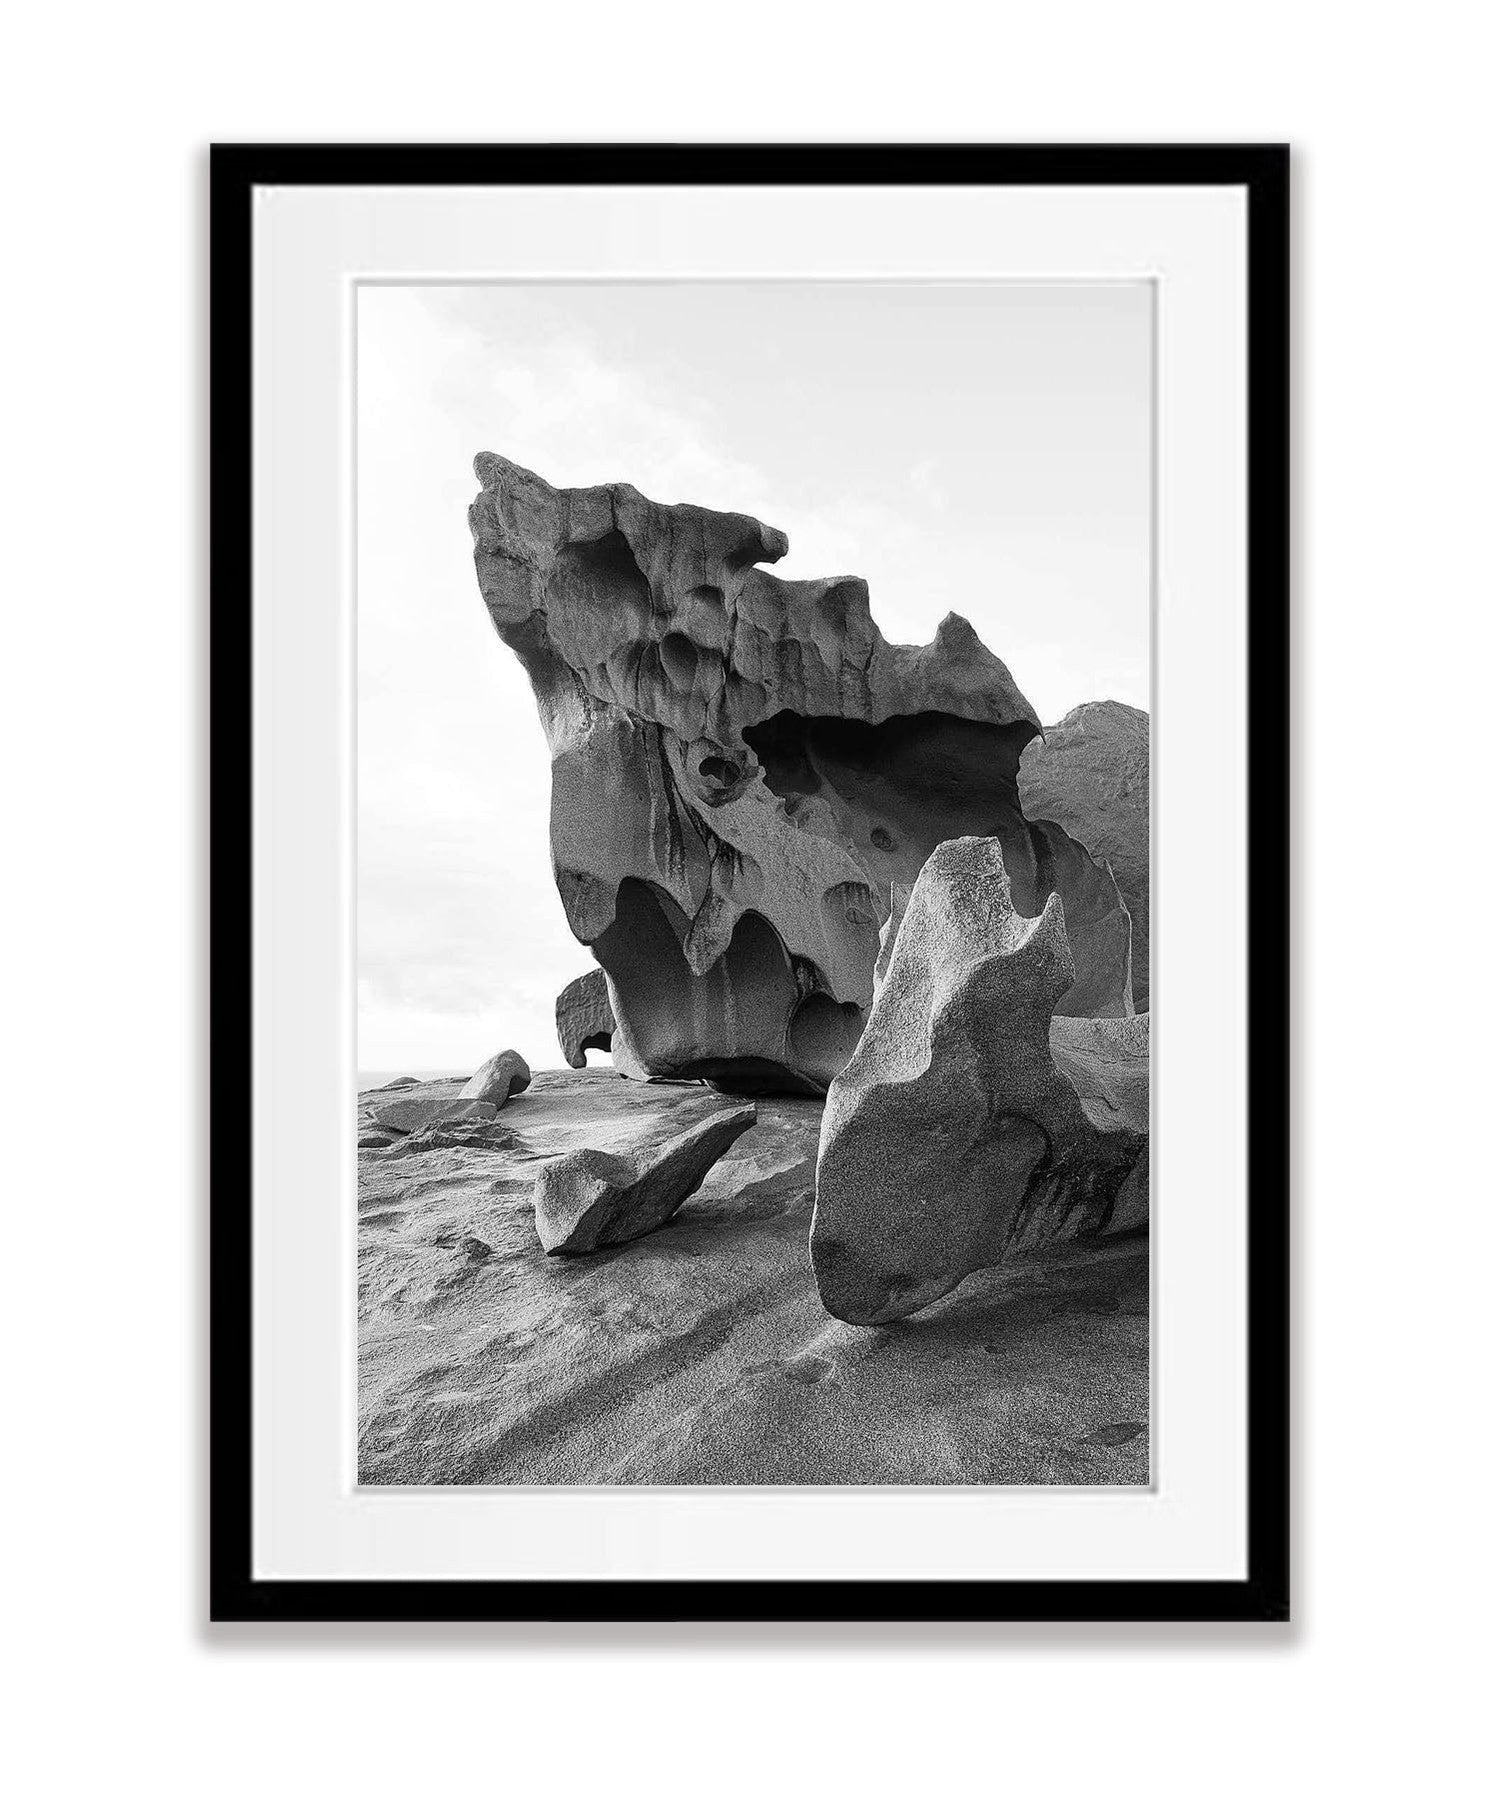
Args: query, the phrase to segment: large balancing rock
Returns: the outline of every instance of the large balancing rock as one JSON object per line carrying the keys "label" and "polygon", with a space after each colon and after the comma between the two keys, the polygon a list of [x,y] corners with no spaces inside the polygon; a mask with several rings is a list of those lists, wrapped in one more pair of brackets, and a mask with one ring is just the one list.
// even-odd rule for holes
{"label": "large balancing rock", "polygon": [[[1128,927],[1105,869],[1057,825],[1029,825],[1016,790],[1019,758],[1040,723],[1006,669],[962,619],[949,614],[927,647],[891,646],[872,623],[867,585],[856,577],[785,581],[762,567],[787,553],[787,537],[749,516],[652,502],[626,484],[559,490],[503,457],[481,453],[474,465],[483,488],[469,510],[478,583],[496,630],[527,669],[552,756],[551,835],[555,877],[571,929],[608,975],[615,1067],[646,1076],[707,1079],[730,1091],[823,1090],[853,1052],[872,1002],[874,965],[892,886],[911,883],[937,842],[979,832],[1001,840],[1019,908],[1039,913],[1049,892],[1064,894],[1075,947],[1096,939],[1118,963]],[[1099,1012],[1096,976],[1079,1010]]]}
{"label": "large balancing rock", "polygon": [[[1127,1128],[1098,1129],[1054,1061],[1049,1041],[1054,1008],[1075,978],[1061,902],[1054,894],[1036,919],[1016,912],[1000,845],[993,839],[963,838],[936,847],[914,884],[865,1033],[845,1069],[830,1085],[820,1139],[810,1256],[821,1298],[832,1315],[859,1325],[902,1318],[951,1291],[972,1271],[1108,1228],[1116,1194],[1144,1146],[1144,1135]],[[1120,1019],[1117,1024],[1138,1038],[1142,1021]]]}

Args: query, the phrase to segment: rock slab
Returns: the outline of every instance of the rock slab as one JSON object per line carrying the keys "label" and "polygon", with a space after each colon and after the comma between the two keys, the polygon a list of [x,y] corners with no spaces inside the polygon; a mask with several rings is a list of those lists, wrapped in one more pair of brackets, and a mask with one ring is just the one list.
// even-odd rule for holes
{"label": "rock slab", "polygon": [[1111,1216],[1114,1196],[1138,1156],[1144,1137],[1125,1128],[1097,1129],[1051,1055],[1050,1033],[1054,1009],[1075,978],[1061,898],[1054,894],[1036,919],[1017,913],[999,841],[969,836],[938,845],[916,879],[864,1034],[851,1060],[829,1088],[820,1141],[810,1259],[826,1310],[851,1324],[879,1323],[906,1316],[950,1292],[973,1271],[1099,1232]]}
{"label": "rock slab", "polygon": [[661,1227],[694,1192],[736,1139],[755,1124],[757,1115],[754,1104],[726,1109],[656,1144],[619,1154],[592,1148],[577,1149],[545,1165],[537,1177],[533,1194],[537,1236],[548,1254],[580,1254],[632,1240]]}

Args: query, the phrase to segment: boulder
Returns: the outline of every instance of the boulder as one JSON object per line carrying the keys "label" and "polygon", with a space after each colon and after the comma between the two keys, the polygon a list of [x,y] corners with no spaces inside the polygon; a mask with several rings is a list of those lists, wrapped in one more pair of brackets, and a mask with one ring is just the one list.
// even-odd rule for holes
{"label": "boulder", "polygon": [[1061,897],[1053,894],[1035,919],[1018,913],[999,840],[967,837],[936,846],[914,883],[865,1032],[849,1063],[830,1085],[820,1139],[810,1259],[825,1309],[849,1323],[874,1324],[905,1316],[952,1291],[970,1272],[1098,1233],[1109,1222],[1116,1194],[1139,1155],[1144,1135],[1118,1124],[1099,1129],[1053,1057],[1050,1040],[1054,1009],[1076,980]]}
{"label": "boulder", "polygon": [[568,1066],[578,1070],[587,1066],[586,1051],[591,1048],[609,1052],[614,1029],[614,1017],[604,970],[595,967],[563,988],[556,999],[556,1025],[558,1041]]}
{"label": "boulder", "polygon": [[1099,701],[1081,705],[1026,745],[1019,760],[1018,797],[1028,820],[1050,822],[1110,867],[1133,923],[1132,960],[1134,1010],[1149,1011],[1149,813],[1150,715],[1119,701]]}
{"label": "boulder", "polygon": [[496,1054],[483,1064],[462,1088],[458,1096],[459,1101],[493,1105],[497,1109],[504,1106],[509,1098],[529,1086],[532,1074],[525,1060],[516,1051],[508,1050]]}
{"label": "boulder", "polygon": [[512,1094],[523,1090],[531,1081],[530,1068],[516,1051],[503,1051],[488,1060],[473,1076],[457,1090],[451,1081],[423,1086],[412,1082],[416,1090],[396,1098],[366,1104],[368,1120],[379,1130],[404,1134],[427,1131],[440,1123],[470,1122],[481,1124],[491,1122]]}
{"label": "boulder", "polygon": [[[867,584],[855,576],[783,581],[763,567],[787,554],[786,535],[749,516],[652,502],[626,483],[561,491],[505,458],[484,453],[474,463],[482,487],[469,512],[478,584],[497,632],[527,669],[551,752],[553,870],[570,927],[608,975],[614,1067],[632,1075],[705,1079],[729,1091],[823,1091],[852,1054],[871,1006],[876,958],[891,886],[911,883],[938,842],[978,832],[1000,840],[1020,913],[1037,915],[1051,892],[1063,895],[1085,1012],[1106,1008],[1128,933],[1108,871],[1058,824],[1028,821],[1016,788],[1021,757],[1040,723],[1006,668],[962,618],[948,614],[927,647],[891,646],[872,622]],[[1091,968],[1095,948],[1112,974]]]}
{"label": "boulder", "polygon": [[740,1135],[756,1124],[756,1107],[752,1104],[722,1110],[671,1136],[615,1154],[592,1148],[574,1150],[544,1165],[532,1190],[536,1232],[547,1254],[578,1254],[634,1239],[662,1226],[701,1184],[708,1173]]}

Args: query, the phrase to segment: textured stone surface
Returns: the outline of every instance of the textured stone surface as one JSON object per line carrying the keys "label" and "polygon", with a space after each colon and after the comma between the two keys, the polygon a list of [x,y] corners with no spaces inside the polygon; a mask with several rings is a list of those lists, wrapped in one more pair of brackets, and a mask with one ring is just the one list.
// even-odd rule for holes
{"label": "textured stone surface", "polygon": [[757,1122],[753,1104],[723,1109],[667,1138],[620,1155],[595,1148],[577,1149],[542,1166],[533,1189],[537,1236],[548,1254],[577,1254],[632,1240],[662,1226],[696,1189],[733,1142]]}
{"label": "textured stone surface", "polygon": [[1148,1141],[1143,1147],[1130,1173],[1116,1195],[1112,1212],[1104,1227],[1104,1235],[1144,1232],[1149,1227],[1149,1146]]}
{"label": "textured stone surface", "polygon": [[1114,1197],[1139,1153],[1142,1136],[1124,1129],[1097,1130],[1053,1059],[1049,1043],[1054,1007],[1075,980],[1060,897],[1053,895],[1037,919],[1017,913],[998,840],[964,837],[938,846],[914,884],[866,1030],[850,1062],[830,1087],[821,1136],[810,1252],[819,1290],[830,1313],[853,1324],[904,1317],[948,1293],[971,1271],[1097,1233],[1110,1219]]}
{"label": "textured stone surface", "polygon": [[1127,1129],[1141,1135],[1149,1132],[1150,1041],[1148,1013],[1127,1017],[1081,1018],[1053,1017],[1048,1037],[1054,1062],[1076,1093],[1089,1121],[1100,1130]]}
{"label": "textured stone surface", "polygon": [[1149,809],[1150,715],[1120,702],[1102,701],[1080,705],[1024,748],[1019,767],[1019,797],[1028,819],[1052,822],[1111,868],[1133,923],[1132,949],[1134,1010],[1149,1011]]}
{"label": "textured stone surface", "polygon": [[1084,1012],[1100,1011],[1122,955],[1118,896],[1104,869],[1058,825],[1027,823],[1015,786],[1021,754],[1039,723],[1006,669],[962,619],[949,614],[927,647],[890,646],[872,623],[866,583],[855,577],[784,581],[760,566],[786,554],[786,536],[748,516],[652,503],[627,484],[558,491],[527,470],[486,452],[474,464],[483,488],[469,511],[479,586],[497,631],[527,668],[552,753],[552,840],[556,878],[570,926],[609,975],[615,1066],[657,1076],[702,1076],[732,1090],[823,1089],[852,1053],[870,1004],[879,935],[892,883],[910,883],[938,841],[980,831],[1002,842],[1018,909],[1037,914],[1049,892],[1063,894]]}
{"label": "textured stone surface", "polygon": [[547,1257],[536,1242],[531,1194],[538,1163],[582,1146],[621,1149],[676,1133],[724,1104],[699,1086],[635,1083],[595,1067],[581,1072],[540,1070],[489,1131],[509,1133],[508,1148],[373,1149],[359,1154],[359,1479],[377,1484],[798,1484],[1143,1483],[1149,1479],[1147,1252],[1142,1238],[1061,1247],[1052,1257],[975,1273],[955,1293],[901,1324],[873,1331],[832,1321],[820,1304],[806,1253],[821,1102],[813,1098],[760,1098],[757,1126],[740,1137],[666,1226],[625,1246],[579,1257]]}
{"label": "textured stone surface", "polygon": [[601,968],[593,968],[564,987],[557,997],[555,1013],[558,1041],[568,1066],[580,1070],[587,1065],[585,1052],[591,1048],[606,1052],[610,1050],[614,1026],[614,1018],[605,975]]}
{"label": "textured stone surface", "polygon": [[458,1084],[444,1082],[431,1087],[420,1087],[398,1099],[369,1105],[367,1109],[375,1124],[386,1131],[400,1133],[416,1132],[442,1118],[455,1116],[464,1102],[458,1100]]}

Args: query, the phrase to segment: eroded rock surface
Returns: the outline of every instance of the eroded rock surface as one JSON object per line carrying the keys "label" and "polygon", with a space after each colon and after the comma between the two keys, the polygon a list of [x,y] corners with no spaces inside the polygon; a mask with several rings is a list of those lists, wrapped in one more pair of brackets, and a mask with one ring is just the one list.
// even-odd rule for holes
{"label": "eroded rock surface", "polygon": [[733,1091],[823,1090],[853,1052],[870,1006],[879,936],[892,884],[910,884],[939,841],[977,832],[1000,840],[1019,911],[1038,914],[1050,893],[1063,895],[1080,989],[1075,1010],[1105,1011],[1128,950],[1128,925],[1107,870],[1057,823],[1028,823],[1017,792],[1019,760],[1040,724],[1006,669],[962,618],[949,614],[927,647],[890,646],[872,622],[866,583],[855,577],[784,581],[762,567],[787,553],[786,536],[748,516],[654,503],[626,484],[557,491],[531,472],[487,452],[474,463],[483,488],[469,511],[479,585],[497,631],[527,668],[553,757],[552,842],[557,883],[572,930],[609,976],[615,1066],[655,1076],[700,1076]]}
{"label": "eroded rock surface", "polygon": [[1133,923],[1132,957],[1134,1010],[1149,1011],[1149,809],[1150,721],[1147,713],[1118,701],[1102,701],[1082,704],[1026,745],[1019,762],[1019,798],[1028,819],[1051,822],[1110,867]]}
{"label": "eroded rock surface", "polygon": [[875,1323],[906,1316],[951,1291],[972,1271],[1099,1232],[1143,1144],[1143,1135],[1123,1127],[1097,1128],[1052,1056],[1050,1037],[1056,1004],[1075,982],[1061,898],[1053,894],[1035,919],[1018,913],[999,840],[967,837],[940,844],[916,877],[863,1038],[829,1091],[820,1142],[810,1256],[826,1309],[850,1323]]}
{"label": "eroded rock surface", "polygon": [[579,1254],[632,1240],[660,1227],[675,1213],[739,1136],[756,1124],[756,1108],[752,1104],[719,1110],[684,1130],[621,1155],[594,1148],[574,1150],[545,1165],[537,1176],[534,1195],[536,1234],[548,1254]]}

